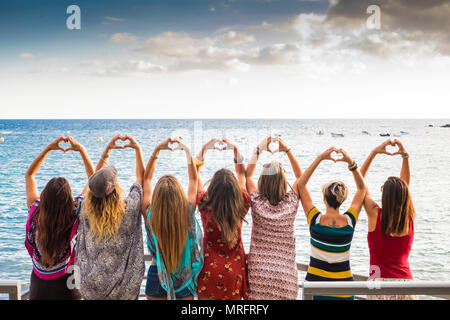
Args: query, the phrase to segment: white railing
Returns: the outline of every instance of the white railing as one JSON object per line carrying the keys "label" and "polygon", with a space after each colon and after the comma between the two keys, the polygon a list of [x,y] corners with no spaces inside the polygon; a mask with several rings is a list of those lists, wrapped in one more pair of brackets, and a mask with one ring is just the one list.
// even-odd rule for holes
{"label": "white railing", "polygon": [[[367,276],[352,274],[355,281],[343,282],[313,282],[303,281],[298,284],[302,291],[302,296],[303,300],[311,300],[313,295],[354,295],[361,299],[365,299],[360,296],[375,295],[425,295],[445,299],[450,299],[450,281],[409,281],[405,282],[368,280]],[[21,294],[22,283],[21,280],[0,280],[0,294],[4,293],[8,294],[10,300],[15,300],[28,299],[29,291]],[[309,265],[302,263],[297,263],[298,270],[306,272]],[[147,254],[144,257],[144,261],[151,261],[151,256]],[[146,297],[144,293],[141,293],[140,298]],[[143,281],[146,282],[146,275],[143,275]]]}
{"label": "white railing", "polygon": [[340,281],[320,282],[312,282],[304,281],[302,290],[303,294],[303,300],[311,300],[313,295],[428,295],[446,299],[450,299],[450,281],[388,281],[370,280],[368,281],[354,281],[344,282]]}

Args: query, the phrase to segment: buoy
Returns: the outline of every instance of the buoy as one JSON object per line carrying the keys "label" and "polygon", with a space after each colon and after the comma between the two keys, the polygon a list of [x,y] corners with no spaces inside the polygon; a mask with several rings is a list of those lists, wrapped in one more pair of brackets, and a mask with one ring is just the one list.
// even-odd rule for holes
{"label": "buoy", "polygon": [[99,142],[102,142],[103,140],[102,136],[101,138],[100,136],[98,139]]}
{"label": "buoy", "polygon": [[4,142],[4,138],[2,138],[4,137],[0,138],[0,142]]}
{"label": "buoy", "polygon": [[430,131],[426,131],[426,134],[430,133],[428,132]]}

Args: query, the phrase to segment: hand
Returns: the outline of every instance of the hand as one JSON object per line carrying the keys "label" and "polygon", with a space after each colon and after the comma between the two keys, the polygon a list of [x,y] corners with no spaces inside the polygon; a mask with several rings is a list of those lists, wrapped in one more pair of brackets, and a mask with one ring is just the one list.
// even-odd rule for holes
{"label": "hand", "polygon": [[401,141],[400,141],[397,139],[395,139],[393,143],[394,143],[394,145],[398,146],[399,150],[396,152],[391,155],[401,155],[405,157],[405,156],[409,156],[409,155]]}
{"label": "hand", "polygon": [[271,136],[269,136],[265,138],[258,144],[256,152],[258,153],[256,154],[260,154],[261,152],[262,151],[267,151],[272,153],[272,152],[269,147],[269,145],[271,142]]}
{"label": "hand", "polygon": [[84,147],[76,141],[73,137],[69,136],[68,138],[67,136],[67,141],[65,142],[69,142],[71,146],[67,149],[64,150],[64,152],[71,151],[81,152]]}
{"label": "hand", "polygon": [[47,146],[47,149],[51,151],[56,150],[60,150],[64,152],[66,151],[58,144],[63,141],[65,142],[68,142],[67,137],[66,139],[63,135],[55,140]]}
{"label": "hand", "polygon": [[321,161],[326,160],[330,160],[334,162],[337,160],[330,156],[333,152],[340,153],[339,150],[334,147],[330,147],[330,148],[326,150],[321,154],[318,156]]}
{"label": "hand", "polygon": [[126,145],[122,147],[125,149],[126,148],[139,149],[140,147],[139,143],[131,136],[127,135],[120,140],[124,141],[128,140],[130,142]]}
{"label": "hand", "polygon": [[342,154],[343,156],[342,158],[334,160],[336,161],[334,162],[345,162],[349,164],[349,165],[353,164],[353,162],[352,158],[348,155],[346,151],[342,149],[339,149],[339,150],[335,152]]}
{"label": "hand", "polygon": [[[289,149],[286,143],[279,137],[278,138],[277,136],[276,141],[278,141],[279,145],[279,147],[277,151],[280,152],[287,152]],[[273,139],[272,141],[274,141]],[[275,150],[274,152],[276,152]]]}
{"label": "hand", "polygon": [[176,139],[171,139],[171,143],[176,143],[179,145],[171,150],[173,151],[178,150],[183,150],[187,152],[191,152],[190,151],[189,147],[185,144],[184,143],[181,139],[182,138],[174,138]]}
{"label": "hand", "polygon": [[117,146],[116,143],[119,140],[124,140],[124,136],[123,138],[120,134],[118,135],[117,135],[113,138],[112,139],[108,144],[106,148],[109,150],[114,149],[124,149],[124,147],[122,146]]}
{"label": "hand", "polygon": [[374,152],[377,154],[385,154],[390,155],[392,156],[393,154],[387,151],[386,152],[386,147],[390,145],[391,146],[395,146],[395,144],[392,140],[388,139],[374,149]]}
{"label": "hand", "polygon": [[218,142],[223,141],[217,138],[214,138],[212,139],[203,145],[201,150],[197,157],[199,160],[203,161],[207,150],[213,149],[220,150],[214,145]]}
{"label": "hand", "polygon": [[226,138],[222,138],[221,141],[226,145],[225,149],[228,150],[235,150],[237,148],[235,144],[230,141],[230,140]]}
{"label": "hand", "polygon": [[174,141],[170,138],[168,138],[162,142],[156,146],[158,147],[154,148],[159,151],[162,150],[168,150],[173,151],[173,149],[169,147],[169,143],[170,144]]}

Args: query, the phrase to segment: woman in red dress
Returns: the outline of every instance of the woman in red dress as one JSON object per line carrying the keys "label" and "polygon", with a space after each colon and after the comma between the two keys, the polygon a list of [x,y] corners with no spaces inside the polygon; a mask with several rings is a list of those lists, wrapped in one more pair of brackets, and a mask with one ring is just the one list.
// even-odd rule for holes
{"label": "woman in red dress", "polygon": [[[199,156],[195,159],[198,172],[203,164],[205,154],[208,149],[216,149],[220,150],[229,149],[234,151],[234,160],[237,179],[229,169],[222,169],[216,172],[210,181],[207,191],[205,191],[199,178],[197,202],[201,216],[204,232],[204,265],[198,279],[198,299],[225,300],[239,300],[248,298],[247,285],[247,269],[245,253],[241,236],[242,224],[250,206],[250,198],[246,190],[245,169],[243,159],[236,146],[226,139],[214,139],[204,145]],[[225,147],[221,149],[218,144]]]}

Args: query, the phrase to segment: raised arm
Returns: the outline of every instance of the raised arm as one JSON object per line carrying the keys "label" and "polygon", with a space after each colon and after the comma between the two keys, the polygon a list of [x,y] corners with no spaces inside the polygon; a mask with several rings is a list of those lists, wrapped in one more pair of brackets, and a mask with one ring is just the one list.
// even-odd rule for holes
{"label": "raised arm", "polygon": [[336,162],[344,162],[348,164],[348,169],[352,172],[354,180],[356,184],[357,189],[352,201],[351,207],[356,210],[357,214],[359,214],[362,208],[363,203],[365,198],[367,189],[365,183],[364,179],[361,173],[358,169],[356,162],[349,156],[345,150],[339,149],[338,153],[340,153],[344,156],[340,159],[336,160]]}
{"label": "raised arm", "polygon": [[197,169],[192,155],[190,150],[188,146],[183,143],[181,139],[178,138],[171,141],[178,143],[178,147],[173,150],[183,150],[185,151],[187,163],[189,180],[187,196],[188,200],[195,209],[196,206],[198,181]]}
{"label": "raised arm", "polygon": [[361,173],[364,179],[366,177],[368,170],[374,159],[378,154],[384,154],[391,155],[393,154],[386,151],[386,147],[389,145],[393,146],[395,145],[393,141],[389,139],[388,139],[371,151],[371,152],[363,164],[360,170]]}
{"label": "raised arm", "polygon": [[[89,157],[85,148],[74,139],[74,138],[70,136],[66,138],[69,143],[70,143],[71,147],[65,150],[64,152],[70,151],[70,150],[74,151],[79,152],[82,158],[85,167],[87,178],[89,179],[94,172],[94,170],[92,162]],[[81,193],[83,194],[83,195],[87,193],[88,189],[88,184],[87,182]]]}
{"label": "raised arm", "polygon": [[276,138],[279,143],[279,152],[285,152],[288,157],[295,176],[296,180],[292,188],[298,195],[298,190],[297,186],[300,178],[302,174],[302,170],[298,162],[291,149],[287,145],[281,138],[278,137]]}
{"label": "raised arm", "polygon": [[268,150],[268,147],[271,141],[271,137],[269,136],[268,136],[261,141],[254,151],[250,159],[246,169],[246,184],[248,193],[251,193],[255,191],[258,191],[256,184],[254,183],[253,176],[255,172],[257,163],[260,155],[263,150]]}
{"label": "raised arm", "polygon": [[208,150],[212,149],[216,149],[214,145],[222,140],[215,138],[213,138],[202,146],[202,148],[198,155],[194,158],[193,157],[196,168],[197,174],[197,195],[201,195],[204,191],[202,183],[200,176],[200,170],[204,163],[206,154]]}
{"label": "raised arm", "polygon": [[58,145],[62,141],[67,142],[67,139],[65,137],[61,136],[48,145],[44,149],[36,158],[32,163],[26,172],[25,177],[26,187],[27,203],[27,207],[30,207],[39,197],[35,179],[35,175],[39,170],[42,164],[51,151],[55,150],[59,150],[65,152],[63,148]]}
{"label": "raised arm", "polygon": [[156,165],[156,161],[161,150],[173,150],[167,145],[172,142],[169,138],[157,145],[154,150],[146,165],[143,178],[143,183],[142,185],[144,193],[142,204],[141,211],[145,216],[147,210],[151,203],[152,191],[152,181]]}
{"label": "raised arm", "polygon": [[98,171],[106,166],[107,166],[111,150],[116,149],[124,149],[124,147],[122,146],[117,146],[116,143],[119,140],[123,140],[124,138],[119,134],[114,137],[108,144],[105,149],[100,159],[97,164],[95,171]]}
{"label": "raised arm", "polygon": [[331,157],[331,153],[339,151],[335,148],[331,147],[318,156],[313,162],[303,173],[298,180],[297,186],[298,194],[300,197],[303,209],[306,216],[308,216],[309,212],[315,207],[311,198],[309,191],[306,186],[312,175],[315,171],[321,162],[325,160],[330,160],[335,162],[336,160]]}
{"label": "raised arm", "polygon": [[234,162],[235,170],[239,187],[242,189],[247,190],[246,185],[246,170],[242,155],[241,154],[237,146],[228,139],[224,138],[222,140],[226,145],[226,149],[229,150],[233,150],[234,154]]}
{"label": "raised arm", "polygon": [[122,139],[124,140],[128,140],[130,143],[126,145],[122,148],[131,148],[135,150],[136,156],[136,183],[137,183],[141,186],[143,186],[144,172],[145,172],[144,163],[141,146],[140,145],[134,138],[128,135],[127,135]]}
{"label": "raised arm", "polygon": [[394,155],[398,154],[402,156],[402,166],[400,174],[400,178],[409,186],[410,182],[410,173],[409,158],[409,154],[406,150],[404,146],[399,140],[395,139],[393,143],[399,147],[399,151],[397,151]]}

